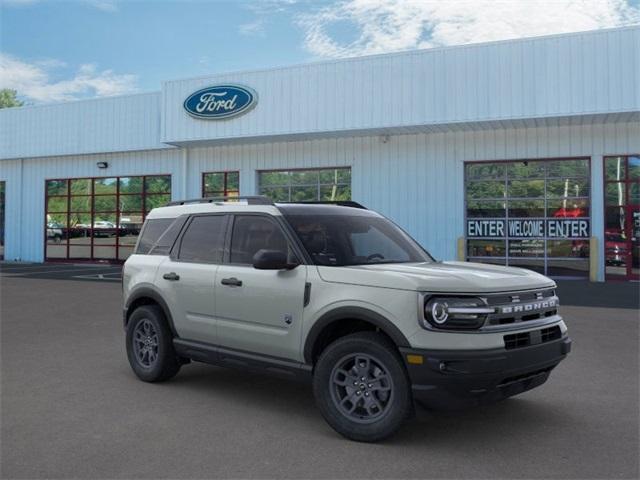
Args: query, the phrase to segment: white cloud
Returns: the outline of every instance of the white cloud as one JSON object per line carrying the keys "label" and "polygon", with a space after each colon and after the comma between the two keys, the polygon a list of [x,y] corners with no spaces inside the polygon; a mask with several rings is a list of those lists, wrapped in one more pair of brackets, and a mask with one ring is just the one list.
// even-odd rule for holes
{"label": "white cloud", "polygon": [[264,35],[265,20],[261,19],[256,20],[248,23],[242,24],[239,26],[238,30],[241,35],[249,36]]}
{"label": "white cloud", "polygon": [[107,12],[113,12],[118,11],[118,5],[116,0],[84,0],[84,4],[85,3],[97,9]]}
{"label": "white cloud", "polygon": [[21,60],[9,55],[0,53],[0,88],[8,88],[17,90],[18,94],[32,101],[45,103],[55,101],[64,101],[87,97],[103,97],[131,93],[136,91],[137,76],[129,74],[117,74],[110,70],[99,70],[95,64],[82,64],[70,79],[56,80],[52,79],[51,71],[65,64],[56,60],[46,60],[30,63]]}
{"label": "white cloud", "polygon": [[[304,44],[306,49],[317,57],[340,57],[381,53],[418,48],[472,43],[589,30],[640,23],[640,6],[632,6],[628,0],[456,0],[343,0],[299,16],[297,21],[304,31]],[[330,31],[346,23],[355,34],[355,40],[342,41]]]}

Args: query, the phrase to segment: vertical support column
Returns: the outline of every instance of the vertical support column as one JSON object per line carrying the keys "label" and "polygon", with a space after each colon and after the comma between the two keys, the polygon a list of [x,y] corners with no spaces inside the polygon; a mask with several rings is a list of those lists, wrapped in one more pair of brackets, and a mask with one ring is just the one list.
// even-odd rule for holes
{"label": "vertical support column", "polygon": [[257,174],[256,170],[252,169],[240,169],[240,194],[244,196],[249,195],[256,195],[258,192],[257,178]]}
{"label": "vertical support column", "polygon": [[590,277],[591,281],[603,282],[605,278],[605,261],[604,248],[605,244],[604,235],[604,190],[603,167],[603,156],[599,155],[595,155],[591,157],[591,221],[592,237],[596,240],[590,243],[595,248],[590,251],[590,255],[594,258],[590,262]]}
{"label": "vertical support column", "polygon": [[180,192],[178,193],[172,192],[172,197],[174,200],[181,199],[185,199],[190,198],[188,187],[188,175],[189,171],[188,166],[188,148],[183,148],[181,161],[180,176]]}
{"label": "vertical support column", "polygon": [[[19,161],[19,176],[15,186],[13,187],[19,189],[20,201],[18,207],[18,224],[17,229],[18,247],[16,250],[18,255],[14,257],[21,261],[23,260],[25,256],[23,251],[25,243],[24,221],[23,206],[26,200],[25,194],[29,189],[24,186],[24,159],[20,158]],[[39,261],[44,261],[43,253],[40,253],[41,258],[38,258]],[[6,224],[5,226],[5,251],[6,249]],[[6,189],[5,191],[5,210],[6,208]],[[44,245],[41,252],[46,248]],[[6,221],[6,210],[5,212],[5,223]],[[40,200],[44,203],[44,198]],[[42,216],[44,219],[44,214]]]}
{"label": "vertical support column", "polygon": [[465,261],[466,256],[465,253],[465,237],[459,237],[457,240],[457,260],[460,261]]}

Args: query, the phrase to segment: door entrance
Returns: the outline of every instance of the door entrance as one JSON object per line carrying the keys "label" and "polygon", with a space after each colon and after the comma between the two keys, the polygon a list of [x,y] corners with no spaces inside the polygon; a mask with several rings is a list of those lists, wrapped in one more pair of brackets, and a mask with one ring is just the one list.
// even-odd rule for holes
{"label": "door entrance", "polygon": [[605,157],[604,162],[605,194],[605,263],[606,279],[611,280],[640,280],[640,155]]}
{"label": "door entrance", "polygon": [[45,213],[45,260],[50,261],[82,261],[123,262],[132,254],[141,228],[148,212],[152,209],[167,204],[171,197],[171,175],[94,178],[55,179],[46,181]]}

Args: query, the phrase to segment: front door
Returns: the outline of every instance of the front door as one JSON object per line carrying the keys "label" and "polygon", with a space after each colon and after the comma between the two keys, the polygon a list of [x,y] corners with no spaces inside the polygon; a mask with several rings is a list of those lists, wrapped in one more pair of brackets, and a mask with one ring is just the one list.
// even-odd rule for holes
{"label": "front door", "polygon": [[605,157],[605,263],[607,279],[634,280],[640,279],[640,156]]}
{"label": "front door", "polygon": [[228,261],[219,267],[216,277],[216,318],[219,346],[299,361],[301,357],[301,335],[305,285],[307,273],[305,264],[290,270],[257,270],[252,265],[253,256],[259,249],[269,249],[289,252],[293,256],[293,251],[281,225],[274,218],[264,215],[250,214],[238,215],[234,217]]}

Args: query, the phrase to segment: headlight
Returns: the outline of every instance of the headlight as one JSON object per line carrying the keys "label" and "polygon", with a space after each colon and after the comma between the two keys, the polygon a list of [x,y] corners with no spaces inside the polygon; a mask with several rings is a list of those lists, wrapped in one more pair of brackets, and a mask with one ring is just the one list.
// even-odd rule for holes
{"label": "headlight", "polygon": [[486,305],[480,298],[472,297],[431,297],[425,302],[423,327],[428,328],[453,329],[476,329],[481,327],[484,323],[488,314],[495,312],[495,309]]}

